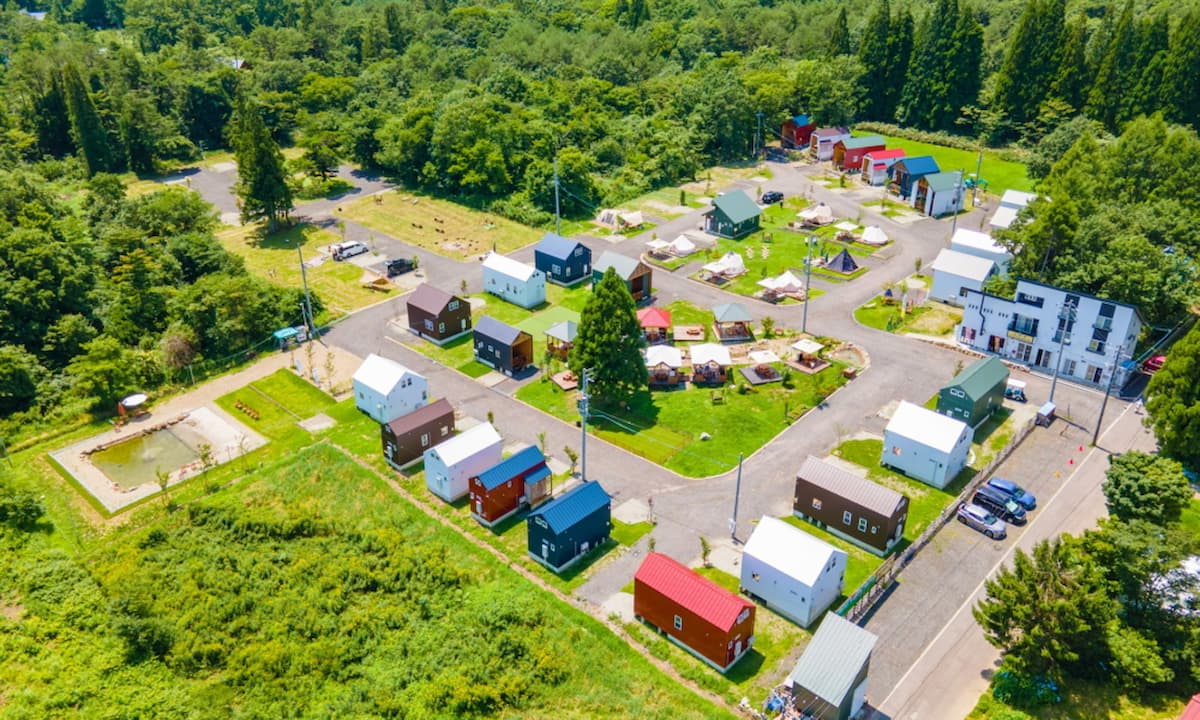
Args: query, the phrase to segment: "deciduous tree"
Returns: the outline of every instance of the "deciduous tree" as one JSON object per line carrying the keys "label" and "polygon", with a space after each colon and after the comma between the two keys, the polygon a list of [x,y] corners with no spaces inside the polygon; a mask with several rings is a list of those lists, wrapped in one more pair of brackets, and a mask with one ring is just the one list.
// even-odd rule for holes
{"label": "deciduous tree", "polygon": [[1156,372],[1146,389],[1147,402],[1146,406],[1155,435],[1162,453],[1177,460],[1190,470],[1200,468],[1200,326],[1195,326],[1172,347],[1163,368]]}
{"label": "deciduous tree", "polygon": [[1191,500],[1192,492],[1180,463],[1160,455],[1152,455],[1137,451],[1132,451],[1111,458],[1103,488],[1109,514],[1123,520],[1145,520],[1161,526],[1178,520],[1183,508]]}

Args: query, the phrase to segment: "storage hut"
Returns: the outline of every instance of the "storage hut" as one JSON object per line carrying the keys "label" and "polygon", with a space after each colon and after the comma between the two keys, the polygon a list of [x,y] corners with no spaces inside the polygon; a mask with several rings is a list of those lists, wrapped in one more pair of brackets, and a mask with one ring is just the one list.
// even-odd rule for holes
{"label": "storage hut", "polygon": [[546,274],[536,268],[495,252],[491,252],[485,259],[482,266],[484,290],[520,307],[530,309],[546,303]]}
{"label": "storage hut", "polygon": [[547,232],[535,247],[535,267],[544,274],[549,281],[564,285],[573,285],[591,276],[591,266],[592,254],[590,248],[578,241]]}
{"label": "storage hut", "polygon": [[940,489],[949,484],[966,465],[973,433],[968,424],[906,401],[901,401],[885,429],[881,464]]}
{"label": "storage hut", "polygon": [[831,612],[825,617],[789,676],[787,683],[791,690],[793,707],[804,709],[812,720],[849,720],[858,716],[866,702],[870,657],[877,640],[876,635]]}
{"label": "storage hut", "polygon": [[713,201],[711,209],[704,214],[704,227],[705,231],[723,238],[737,239],[759,230],[762,210],[746,193],[740,190],[734,190],[717,196]]}
{"label": "storage hut", "polygon": [[763,516],[743,549],[740,584],[741,590],[760,600],[777,613],[806,628],[826,611],[842,592],[848,554],[824,541],[777,518]]}
{"label": "storage hut", "polygon": [[527,517],[527,534],[528,552],[532,558],[555,572],[560,572],[576,562],[589,551],[601,546],[607,541],[611,530],[611,499],[598,482],[590,481],[581,484],[534,510]]}
{"label": "storage hut", "polygon": [[428,382],[425,377],[399,363],[375,354],[370,354],[353,374],[352,383],[357,408],[381,424],[393,420],[421,407],[427,403]]}
{"label": "storage hut", "polygon": [[616,274],[626,285],[635,302],[649,298],[652,290],[652,270],[647,264],[613,251],[604,251],[593,266],[592,277],[593,286],[599,282],[608,269],[612,268]]}
{"label": "storage hut", "polygon": [[387,462],[398,470],[402,469],[420,459],[425,450],[449,438],[455,429],[455,418],[454,409],[444,397],[436,401],[381,425],[381,437],[384,456]]}
{"label": "storage hut", "polygon": [[424,468],[427,486],[433,493],[448,502],[453,502],[468,494],[470,479],[500,461],[502,441],[499,435],[490,423],[481,423],[429,449],[424,452]]}
{"label": "storage hut", "polygon": [[963,306],[970,291],[981,291],[985,282],[996,272],[996,263],[989,259],[947,248],[943,248],[930,266],[933,272],[933,280],[930,292],[930,298],[958,306]]}
{"label": "storage hut", "polygon": [[668,638],[720,672],[725,673],[753,646],[756,609],[752,603],[732,593],[667,556],[656,552],[649,552],[634,576],[634,612],[636,617],[665,633]]}
{"label": "storage hut", "polygon": [[968,366],[938,391],[937,413],[962,421],[974,429],[988,419],[995,410],[1003,405],[1005,388],[1010,374],[1007,366],[996,357],[985,357],[977,360]]}
{"label": "storage hut", "polygon": [[482,316],[476,325],[473,338],[475,359],[498,370],[509,377],[518,375],[533,363],[533,343],[532,336],[526,332],[487,316]]}
{"label": "storage hut", "polygon": [[471,329],[471,309],[468,301],[427,283],[421,283],[406,300],[408,326],[410,331],[435,343],[441,345],[466,333]]}
{"label": "storage hut", "polygon": [[909,499],[898,492],[809,455],[800,468],[796,480],[792,514],[878,555],[884,555],[902,540],[909,507]]}
{"label": "storage hut", "polygon": [[483,471],[469,480],[471,515],[485,527],[492,527],[527,506],[535,504],[548,495],[547,482],[551,475],[544,456],[537,446],[529,446]]}

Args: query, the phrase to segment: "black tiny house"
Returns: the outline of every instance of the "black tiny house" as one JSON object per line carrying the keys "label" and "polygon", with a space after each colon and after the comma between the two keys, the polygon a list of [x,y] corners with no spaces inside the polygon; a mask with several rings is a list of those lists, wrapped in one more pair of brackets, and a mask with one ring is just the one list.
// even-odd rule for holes
{"label": "black tiny house", "polygon": [[588,247],[577,241],[552,233],[546,233],[535,247],[535,267],[546,275],[547,279],[562,285],[573,285],[591,276],[592,253]]}
{"label": "black tiny house", "polygon": [[605,543],[611,531],[611,497],[596,481],[583,483],[535,510],[527,516],[528,552],[532,558],[556,572],[560,572],[575,562],[589,551]]}
{"label": "black tiny house", "polygon": [[533,363],[533,342],[530,334],[488,316],[482,316],[475,325],[473,341],[475,359],[510,376],[518,375]]}

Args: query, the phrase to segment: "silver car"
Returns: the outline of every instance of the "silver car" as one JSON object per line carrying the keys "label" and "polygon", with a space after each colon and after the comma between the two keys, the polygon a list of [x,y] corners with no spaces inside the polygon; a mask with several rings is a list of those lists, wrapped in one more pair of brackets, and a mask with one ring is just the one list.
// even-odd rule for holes
{"label": "silver car", "polygon": [[999,540],[1006,538],[1007,534],[1005,523],[996,517],[987,510],[973,503],[963,503],[958,507],[957,514],[958,521],[975,529],[990,538]]}

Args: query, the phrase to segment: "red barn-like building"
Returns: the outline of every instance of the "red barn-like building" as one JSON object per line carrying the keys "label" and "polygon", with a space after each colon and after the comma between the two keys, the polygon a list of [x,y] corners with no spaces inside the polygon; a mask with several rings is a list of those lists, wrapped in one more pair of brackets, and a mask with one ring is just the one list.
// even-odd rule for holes
{"label": "red barn-like building", "polygon": [[483,525],[491,527],[510,516],[523,507],[536,504],[547,497],[546,485],[551,473],[547,466],[545,457],[537,447],[530,446],[505,459],[469,480],[470,506],[472,516]]}
{"label": "red barn-like building", "polygon": [[800,114],[790,118],[783,123],[781,129],[782,146],[786,149],[798,149],[807,147],[810,141],[811,135],[816,128],[815,123],[808,114]]}
{"label": "red barn-like building", "polygon": [[634,576],[634,612],[637,617],[666,633],[669,638],[721,672],[727,672],[753,645],[756,608],[754,604],[714,583],[667,556],[650,552]]}

